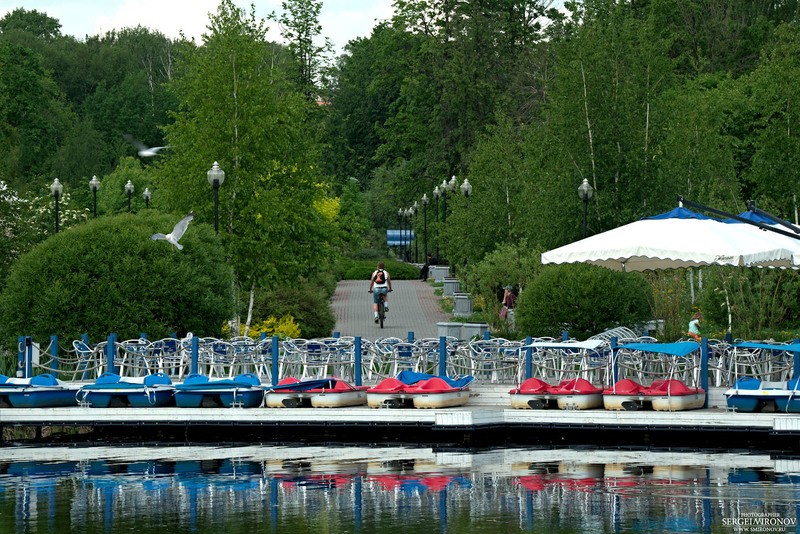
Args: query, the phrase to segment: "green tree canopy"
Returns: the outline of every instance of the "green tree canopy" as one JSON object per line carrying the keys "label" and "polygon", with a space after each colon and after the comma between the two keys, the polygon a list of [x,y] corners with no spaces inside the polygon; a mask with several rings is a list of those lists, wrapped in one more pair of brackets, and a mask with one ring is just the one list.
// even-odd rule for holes
{"label": "green tree canopy", "polygon": [[142,214],[99,218],[52,236],[23,256],[14,266],[0,298],[0,328],[3,342],[12,347],[18,335],[32,335],[39,339],[55,334],[66,339],[75,339],[83,333],[100,340],[115,331],[121,338],[135,338],[143,331],[154,337],[164,337],[173,332],[184,334],[190,331],[200,335],[219,335],[222,326],[232,313],[231,272],[210,226],[193,222],[182,239],[183,251],[166,242],[150,240],[150,236],[157,232],[167,233],[181,217],[149,212]]}

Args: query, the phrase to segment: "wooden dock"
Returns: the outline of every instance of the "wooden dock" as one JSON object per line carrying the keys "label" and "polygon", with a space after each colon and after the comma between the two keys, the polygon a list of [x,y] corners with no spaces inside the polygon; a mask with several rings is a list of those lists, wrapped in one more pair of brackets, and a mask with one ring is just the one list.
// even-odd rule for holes
{"label": "wooden dock", "polygon": [[[522,410],[510,408],[507,386],[479,386],[472,389],[471,401],[463,407],[431,410],[356,407],[340,408],[90,408],[81,406],[52,408],[0,408],[0,427],[81,427],[92,430],[74,437],[86,441],[120,440],[129,442],[154,441],[194,443],[225,442],[287,442],[398,443],[437,444],[457,447],[536,444],[564,445],[571,444],[633,446],[645,445],[690,448],[748,449],[793,453],[800,452],[800,415],[779,413],[736,413],[721,407],[722,390],[710,391],[710,408],[680,412],[583,410]],[[67,435],[54,433],[60,440]]]}

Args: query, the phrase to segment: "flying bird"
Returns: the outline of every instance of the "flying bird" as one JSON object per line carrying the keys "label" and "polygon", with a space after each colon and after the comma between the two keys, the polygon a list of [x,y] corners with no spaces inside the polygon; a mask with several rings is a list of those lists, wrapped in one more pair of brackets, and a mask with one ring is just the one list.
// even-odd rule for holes
{"label": "flying bird", "polygon": [[140,157],[151,157],[159,155],[159,151],[163,149],[168,148],[167,146],[155,147],[148,147],[141,142],[129,135],[125,134],[124,136],[125,140],[129,142],[135,146]]}
{"label": "flying bird", "polygon": [[165,235],[161,233],[152,234],[151,240],[157,240],[162,239],[174,245],[178,250],[182,250],[183,246],[178,242],[187,229],[189,222],[193,220],[194,213],[190,212],[187,216],[180,220],[174,227],[171,233]]}

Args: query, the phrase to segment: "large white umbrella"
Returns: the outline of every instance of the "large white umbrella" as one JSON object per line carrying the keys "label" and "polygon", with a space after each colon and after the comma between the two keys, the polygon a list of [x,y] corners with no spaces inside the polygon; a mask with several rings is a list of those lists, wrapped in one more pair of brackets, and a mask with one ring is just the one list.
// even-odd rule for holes
{"label": "large white umbrella", "polygon": [[622,271],[640,271],[671,268],[683,268],[710,265],[782,267],[794,267],[793,254],[800,261],[800,242],[790,238],[771,233],[745,223],[731,224],[691,211],[681,206],[669,212],[642,219],[617,228],[569,244],[542,254],[541,260],[543,264],[588,263]]}

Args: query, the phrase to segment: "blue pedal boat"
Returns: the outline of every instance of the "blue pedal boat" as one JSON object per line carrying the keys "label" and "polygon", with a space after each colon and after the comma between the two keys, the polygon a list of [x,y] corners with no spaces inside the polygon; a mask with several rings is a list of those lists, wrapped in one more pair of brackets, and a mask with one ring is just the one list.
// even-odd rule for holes
{"label": "blue pedal boat", "polygon": [[249,408],[261,406],[264,398],[264,391],[259,378],[255,374],[249,373],[240,374],[230,379],[219,379],[213,380],[204,375],[193,373],[188,375],[183,383],[176,385],[175,400],[177,406],[191,408],[220,406],[225,407],[240,407]]}
{"label": "blue pedal boat", "polygon": [[51,374],[43,374],[28,378],[11,378],[0,374],[0,406],[8,406],[22,408],[36,408],[70,406],[77,405],[76,395],[80,389],[79,385],[64,383]]}
{"label": "blue pedal boat", "polygon": [[140,377],[122,377],[114,373],[107,372],[102,374],[94,383],[83,386],[78,395],[78,399],[82,405],[99,408],[128,406],[133,407],[157,407],[171,405],[176,388],[169,377],[163,373],[156,373]]}
{"label": "blue pedal boat", "polygon": [[733,387],[725,391],[727,405],[731,410],[750,413],[762,411],[766,408],[784,412],[800,412],[800,391],[797,379],[792,379],[788,383],[780,382],[763,381],[755,377],[746,376],[738,378]]}

